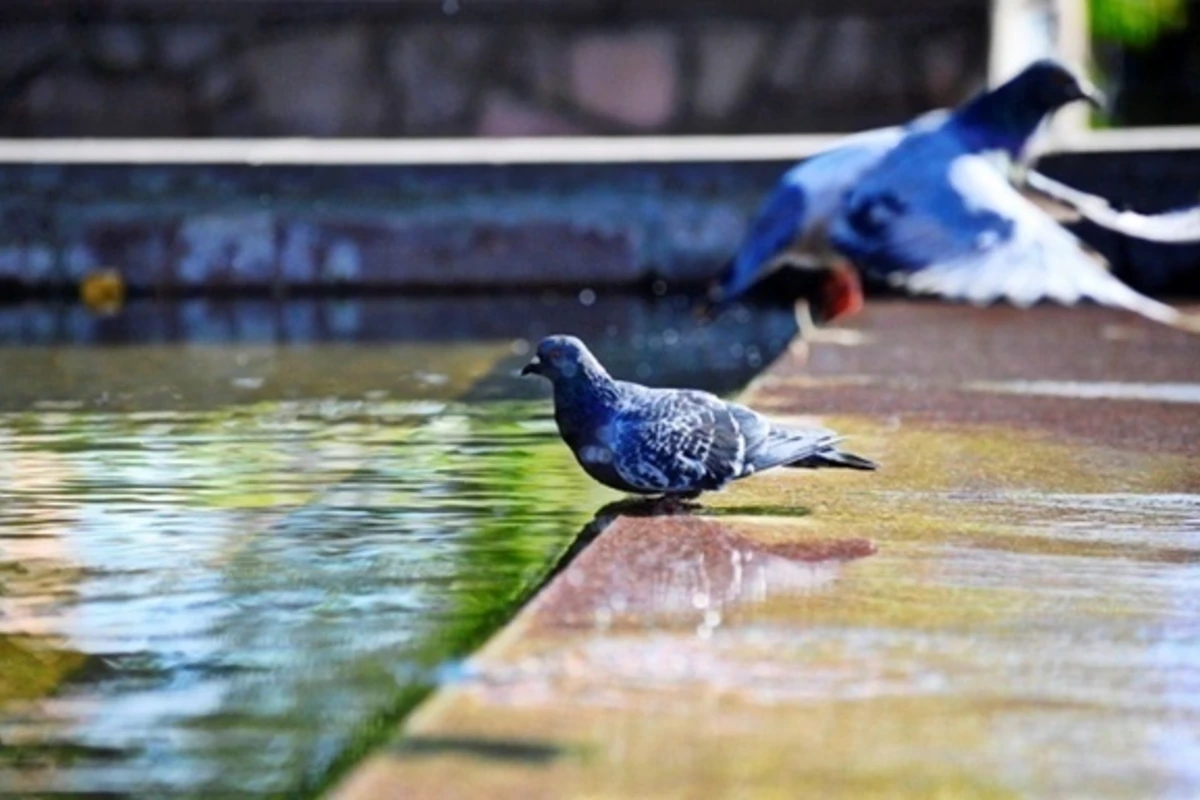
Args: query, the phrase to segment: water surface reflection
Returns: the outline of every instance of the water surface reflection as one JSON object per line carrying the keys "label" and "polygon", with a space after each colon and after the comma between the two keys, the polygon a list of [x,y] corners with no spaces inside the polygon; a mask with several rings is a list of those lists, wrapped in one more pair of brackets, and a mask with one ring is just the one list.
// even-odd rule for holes
{"label": "water surface reflection", "polygon": [[338,418],[282,405],[175,415],[24,414],[0,420],[0,448],[8,473],[0,487],[0,519],[6,592],[1,600],[4,641],[40,658],[57,651],[81,655],[75,681],[45,699],[13,698],[5,707],[0,739],[30,757],[3,764],[0,781],[13,791],[97,790],[138,794],[278,791],[321,771],[371,712],[390,703],[398,690],[485,629],[504,596],[531,582],[585,517],[591,488],[571,469],[547,428],[526,423],[537,411],[522,405],[430,409],[387,404]]}
{"label": "water surface reflection", "polygon": [[558,329],[585,334],[620,375],[734,392],[789,343],[796,324],[788,312],[700,327],[683,304],[600,298],[585,306],[572,299],[336,301],[134,304],[115,317],[92,317],[82,308],[21,306],[0,309],[0,545],[0,795],[88,792],[144,797],[260,795],[309,791],[387,731],[447,662],[470,651],[554,567],[597,506],[614,495],[586,480],[556,436],[542,387],[513,375],[535,338]]}
{"label": "water surface reflection", "polygon": [[404,686],[428,680],[429,670],[488,630],[516,592],[534,583],[583,522],[595,491],[573,468],[547,425],[533,421],[542,410],[521,403],[437,408],[383,403],[331,418],[310,406],[270,405],[203,413],[128,415],[32,413],[0,419],[0,454],[8,469],[0,489],[0,529],[3,539],[0,646],[36,659],[69,658],[72,667],[38,697],[1,696],[0,738],[15,754],[0,762],[0,783],[8,792],[101,791],[144,796],[267,793],[315,781],[368,718],[393,702]]}

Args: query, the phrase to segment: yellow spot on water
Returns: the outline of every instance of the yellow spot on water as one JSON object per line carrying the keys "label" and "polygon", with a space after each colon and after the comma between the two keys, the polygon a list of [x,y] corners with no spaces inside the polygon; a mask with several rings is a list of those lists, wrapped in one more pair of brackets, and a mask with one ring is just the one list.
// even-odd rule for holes
{"label": "yellow spot on water", "polygon": [[93,311],[103,314],[112,314],[119,310],[124,302],[126,289],[124,280],[120,272],[114,269],[101,269],[92,272],[85,276],[80,285],[80,298]]}

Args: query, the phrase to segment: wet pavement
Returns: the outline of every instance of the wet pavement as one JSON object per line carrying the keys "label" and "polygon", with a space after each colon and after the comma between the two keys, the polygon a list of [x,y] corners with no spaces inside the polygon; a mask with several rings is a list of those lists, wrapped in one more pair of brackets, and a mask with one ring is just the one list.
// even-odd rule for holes
{"label": "wet pavement", "polygon": [[849,435],[854,450],[883,463],[877,474],[774,471],[740,483],[685,514],[647,516],[645,506],[605,507],[582,533],[576,556],[522,612],[410,718],[391,743],[344,779],[335,797],[955,797],[1195,797],[1200,784],[1200,339],[1099,309],[982,310],[918,303],[873,303],[864,315],[782,355],[742,396],[753,405],[784,419],[819,419]]}

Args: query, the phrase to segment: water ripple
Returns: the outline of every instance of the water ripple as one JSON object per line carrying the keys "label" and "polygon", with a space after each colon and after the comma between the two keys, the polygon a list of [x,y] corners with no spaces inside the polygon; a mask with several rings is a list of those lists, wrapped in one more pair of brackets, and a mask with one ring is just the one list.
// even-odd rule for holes
{"label": "water ripple", "polygon": [[34,794],[85,791],[137,796],[204,796],[284,792],[319,773],[374,713],[393,702],[404,680],[420,680],[474,637],[496,608],[548,566],[586,519],[595,495],[543,421],[541,405],[495,404],[486,408],[380,400],[285,401],[202,411],[94,412],[60,407],[0,416],[0,663],[9,671],[29,670],[40,688],[27,697],[0,695],[0,737],[13,757],[0,758],[0,784]]}

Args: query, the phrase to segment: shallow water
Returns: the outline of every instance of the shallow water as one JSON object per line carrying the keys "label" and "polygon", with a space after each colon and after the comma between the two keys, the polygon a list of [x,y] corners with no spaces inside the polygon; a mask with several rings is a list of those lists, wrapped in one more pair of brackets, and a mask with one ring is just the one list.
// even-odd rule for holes
{"label": "shallow water", "polygon": [[473,405],[379,401],[332,406],[328,403],[271,403],[203,412],[120,414],[40,412],[0,417],[0,648],[7,672],[40,671],[44,683],[0,681],[0,740],[7,746],[0,764],[0,784],[7,792],[96,791],[139,796],[245,794],[285,791],[316,781],[368,721],[399,703],[405,688],[427,684],[437,666],[490,630],[515,599],[547,570],[588,517],[594,491],[568,463],[539,403]]}

